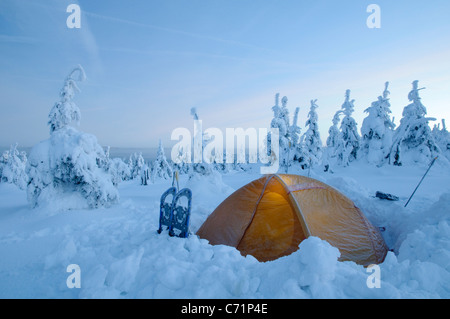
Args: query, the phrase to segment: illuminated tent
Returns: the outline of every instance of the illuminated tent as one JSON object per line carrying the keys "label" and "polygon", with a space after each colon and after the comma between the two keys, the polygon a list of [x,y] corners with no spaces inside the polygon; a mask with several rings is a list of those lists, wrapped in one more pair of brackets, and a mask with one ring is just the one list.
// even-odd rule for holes
{"label": "illuminated tent", "polygon": [[292,175],[268,175],[252,182],[236,191],[220,204],[199,229],[197,235],[201,238],[207,239],[212,245],[227,245],[237,248],[243,256],[252,255],[260,261],[270,261],[290,254],[297,250],[300,243],[310,236],[315,236],[327,241],[341,252],[340,261],[353,261],[364,266],[381,263],[387,254],[388,249],[377,228],[373,226],[351,200],[333,188],[319,181],[302,176]]}

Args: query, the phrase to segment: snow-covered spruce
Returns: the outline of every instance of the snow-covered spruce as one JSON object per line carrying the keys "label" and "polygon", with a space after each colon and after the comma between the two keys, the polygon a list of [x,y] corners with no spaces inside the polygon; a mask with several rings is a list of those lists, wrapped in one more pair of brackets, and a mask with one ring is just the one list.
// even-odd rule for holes
{"label": "snow-covered spruce", "polygon": [[289,126],[289,133],[291,142],[291,146],[294,146],[299,144],[300,140],[301,129],[298,125],[298,116],[300,109],[300,107],[297,107],[295,110],[293,119],[292,123],[293,124]]}
{"label": "snow-covered spruce", "polygon": [[173,161],[173,169],[174,171],[178,171],[180,175],[187,174],[189,173],[191,166],[190,168],[191,154],[191,150],[185,149],[184,145],[179,145],[174,149],[172,149],[172,154],[171,154]]}
{"label": "snow-covered spruce", "polygon": [[[31,150],[26,167],[26,172],[29,178],[27,190],[28,200],[32,207],[57,204],[57,209],[94,208],[102,206],[107,206],[118,201],[119,196],[118,191],[106,169],[102,165],[105,161],[105,154],[102,147],[98,143],[95,136],[81,132],[69,125],[73,120],[78,121],[80,117],[80,110],[72,100],[75,92],[79,91],[75,81],[85,80],[85,74],[81,66],[78,66],[71,71],[66,79],[60,95],[62,99],[54,105],[49,115],[50,138],[35,145]],[[78,77],[74,78],[77,73]]]}
{"label": "snow-covered spruce", "polygon": [[13,144],[15,145],[11,145],[10,150],[5,151],[0,157],[0,182],[5,182],[14,184],[21,189],[25,189],[27,184],[28,180],[25,170],[27,159],[26,153],[24,151],[20,152],[17,149],[17,144]]}
{"label": "snow-covered spruce", "polygon": [[289,151],[288,156],[289,154],[289,160],[295,165],[299,165],[303,169],[307,168],[310,164],[308,149],[304,140],[305,135],[300,137],[301,129],[297,124],[298,120],[298,113],[300,109],[298,106],[295,111],[292,125],[289,128],[290,135],[289,136],[290,144]]}
{"label": "snow-covered spruce", "polygon": [[450,162],[450,134],[447,129],[445,119],[442,119],[442,128],[440,128],[440,124],[435,125],[432,131],[434,138],[442,153]]}
{"label": "snow-covered spruce", "polygon": [[332,167],[336,164],[337,160],[337,150],[339,146],[343,143],[341,137],[338,125],[340,121],[340,115],[343,113],[341,109],[335,113],[335,114],[332,120],[332,125],[328,131],[328,137],[326,141],[326,146],[323,157],[323,164],[325,172],[332,172]]}
{"label": "snow-covered spruce", "polygon": [[441,153],[439,148],[435,141],[430,127],[428,123],[435,120],[435,118],[424,117],[428,112],[422,103],[418,92],[424,88],[419,89],[417,79],[412,84],[412,89],[408,95],[408,99],[412,102],[404,108],[399,126],[395,131],[389,157],[390,163],[394,165],[400,166],[404,164],[419,163],[427,164],[435,157]]}
{"label": "snow-covered spruce", "polygon": [[111,176],[114,185],[118,185],[121,181],[126,181],[131,179],[131,172],[129,166],[120,158],[112,158],[109,163],[108,170]]}
{"label": "snow-covered spruce", "polygon": [[[271,122],[270,127],[272,127],[272,125],[276,125],[275,119],[278,115],[280,109],[279,104],[279,93],[276,93],[275,96],[275,104],[272,108],[273,113],[274,111],[274,116]],[[271,147],[271,141],[272,137],[270,133],[271,132],[269,132],[266,139],[266,147],[267,153],[269,156],[272,152]]]}
{"label": "snow-covered spruce", "polygon": [[[156,158],[152,166],[151,176],[151,180],[154,182],[158,179],[171,179],[173,175],[173,171],[172,168],[167,160],[163,146],[162,140],[160,139],[159,141],[159,145],[157,153]],[[141,174],[145,174],[145,170],[144,172]]]}
{"label": "snow-covered spruce", "polygon": [[319,132],[318,123],[318,116],[316,110],[318,107],[317,100],[311,100],[311,104],[310,111],[308,114],[308,119],[306,122],[305,127],[309,127],[305,133],[302,137],[302,141],[304,144],[307,153],[309,165],[313,166],[317,165],[321,163],[322,155],[322,143]]}
{"label": "snow-covered spruce", "polygon": [[[81,116],[80,111],[77,105],[72,101],[74,97],[75,93],[79,93],[80,91],[76,83],[78,81],[84,81],[86,78],[85,73],[82,67],[79,65],[73,69],[66,78],[62,89],[60,92],[60,101],[56,103],[51,110],[48,117],[49,117],[48,125],[50,126],[50,131],[51,133],[57,130],[66,126],[74,121],[78,124]],[[78,74],[78,78],[76,79],[72,77],[76,74]]]}
{"label": "snow-covered spruce", "polygon": [[[204,176],[211,175],[213,172],[213,167],[212,163],[214,163],[214,159],[210,159],[209,163],[205,162],[203,155],[203,151],[205,147],[209,142],[210,138],[207,134],[201,131],[201,127],[197,126],[194,132],[194,143],[196,143],[194,146],[194,152],[202,152],[198,154],[194,154],[194,158],[196,157],[203,159],[198,163],[194,163],[190,164],[191,168],[189,170],[189,179],[195,178],[195,175],[199,175]],[[196,108],[192,107],[190,111],[191,116],[193,117],[194,121],[200,121]]]}
{"label": "snow-covered spruce", "polygon": [[150,172],[151,170],[147,164],[145,164],[142,168],[140,174],[141,181],[141,185],[148,185],[148,181],[149,181],[151,177],[151,173]]}
{"label": "snow-covered spruce", "polygon": [[389,114],[391,113],[389,99],[390,92],[388,90],[389,82],[385,82],[385,90],[383,91],[383,95],[378,97],[378,100],[373,102],[370,107],[365,110],[368,115],[364,120],[361,129],[362,138],[361,145],[361,157],[365,158],[370,163],[376,165],[381,165],[385,162],[390,150],[392,143],[392,138],[395,126]]}
{"label": "snow-covered spruce", "polygon": [[[287,97],[283,97],[281,108],[279,105],[279,94],[277,93],[275,97],[275,104],[272,108],[274,115],[270,125],[273,128],[277,128],[279,132],[279,157],[280,167],[284,172],[288,172],[290,167],[294,165],[302,169],[305,169],[320,162],[322,157],[322,147],[320,137],[318,130],[318,117],[315,110],[317,107],[316,100],[311,101],[311,107],[306,124],[308,128],[307,132],[301,136],[301,129],[298,125],[298,114],[300,109],[298,106],[295,110],[292,124],[290,124],[289,112],[287,108]],[[267,143],[268,155],[271,155],[270,145],[272,136],[269,132],[267,139]]]}
{"label": "snow-covered spruce", "polygon": [[[288,99],[285,95],[281,101],[282,105],[280,108],[279,103],[279,92],[275,96],[275,104],[272,108],[274,115],[271,121],[270,127],[278,129],[279,133],[279,152],[278,154],[279,158],[280,168],[287,171],[291,163],[291,159],[293,154],[291,152],[292,144],[290,136],[289,113],[287,106]],[[273,154],[270,148],[272,136],[269,132],[267,139],[267,150],[269,155]],[[297,130],[299,135],[299,127],[293,129]]]}
{"label": "snow-covered spruce", "polygon": [[338,159],[338,164],[344,166],[348,166],[350,162],[354,161],[358,158],[358,154],[360,146],[360,137],[358,131],[356,122],[352,115],[354,111],[354,100],[350,100],[350,90],[347,90],[345,96],[345,100],[342,106],[343,114],[345,115],[341,122],[340,131],[342,143],[339,144],[336,150]]}
{"label": "snow-covered spruce", "polygon": [[105,157],[100,160],[100,166],[104,169],[111,175],[112,181],[114,185],[118,185],[120,182],[125,181],[131,179],[131,171],[129,167],[122,159],[118,158],[110,158],[110,147],[108,146],[105,152]]}
{"label": "snow-covered spruce", "polygon": [[139,177],[140,178],[141,171],[145,164],[145,161],[143,157],[141,152],[136,152],[132,154],[131,154],[128,161],[128,165],[130,170],[131,178],[132,179]]}

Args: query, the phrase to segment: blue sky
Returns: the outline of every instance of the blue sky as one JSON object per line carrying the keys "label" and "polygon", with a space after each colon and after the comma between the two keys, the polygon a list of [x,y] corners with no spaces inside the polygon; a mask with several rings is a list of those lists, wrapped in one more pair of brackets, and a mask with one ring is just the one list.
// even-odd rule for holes
{"label": "blue sky", "polygon": [[[343,103],[345,90],[350,88],[355,101],[355,118],[360,128],[365,115],[363,111],[381,94],[385,81],[390,81],[392,111],[398,125],[413,80],[420,80],[419,84],[428,88],[420,93],[430,117],[450,119],[450,4],[449,0],[419,1],[344,0],[340,1],[264,0],[116,0],[102,1],[48,0],[0,0],[0,147],[18,142],[20,146],[31,146],[48,137],[47,116],[56,101],[64,79],[73,66],[81,63],[89,79],[79,85],[82,92],[74,98],[82,114],[80,129],[96,136],[101,144],[122,147],[154,147],[161,137],[168,147],[172,130],[178,127],[194,128],[189,108],[196,107],[205,127],[231,128],[266,127],[270,124],[275,93],[289,97],[288,107],[292,115],[296,107],[300,107],[299,123],[303,131],[311,99],[318,99],[319,128],[324,142],[333,116]],[[80,29],[67,29],[67,6],[72,3],[79,4],[82,13]],[[365,10],[373,2],[381,7],[381,29],[369,29],[365,23],[369,15]]]}

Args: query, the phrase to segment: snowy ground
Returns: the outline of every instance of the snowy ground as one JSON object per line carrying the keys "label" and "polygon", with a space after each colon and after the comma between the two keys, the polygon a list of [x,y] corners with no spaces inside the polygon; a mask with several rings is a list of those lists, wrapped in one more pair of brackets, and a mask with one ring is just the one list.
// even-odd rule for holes
{"label": "snowy ground", "polygon": [[[299,251],[273,262],[260,263],[251,256],[245,258],[235,249],[224,246],[212,246],[192,234],[188,239],[172,238],[165,233],[158,235],[159,197],[171,182],[162,181],[146,186],[140,186],[137,180],[120,184],[120,204],[107,209],[57,212],[57,202],[53,207],[29,209],[25,192],[10,184],[0,183],[0,298],[450,298],[450,170],[438,164],[434,166],[407,208],[403,207],[427,167],[385,167],[381,169],[360,164],[337,169],[333,175],[313,170],[311,176],[332,185],[351,198],[376,226],[387,227],[383,235],[387,243],[394,251],[389,253],[384,263],[380,265],[381,288],[369,288],[366,281],[370,275],[364,268],[351,262],[337,262],[338,250],[318,238],[310,238],[301,243]],[[259,177],[256,173],[233,173],[223,176],[222,181],[201,179],[188,182],[182,177],[180,186],[192,188],[194,197],[190,231],[195,232],[217,205],[236,189]],[[66,282],[69,273],[65,271],[69,264],[78,264],[81,270],[81,288],[68,289]],[[399,202],[383,201],[373,197],[378,189],[401,197]]]}

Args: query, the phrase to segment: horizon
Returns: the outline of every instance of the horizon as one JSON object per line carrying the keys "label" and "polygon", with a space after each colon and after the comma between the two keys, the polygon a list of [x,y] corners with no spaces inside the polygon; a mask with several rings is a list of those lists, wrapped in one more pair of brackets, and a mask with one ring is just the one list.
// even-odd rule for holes
{"label": "horizon", "polygon": [[[0,128],[0,145],[18,144],[28,148],[49,137],[47,117],[52,105],[59,100],[58,94],[69,71],[80,63],[87,73],[87,80],[78,84],[81,90],[73,99],[81,111],[80,130],[96,136],[100,144],[121,148],[155,148],[160,138],[167,147],[177,142],[170,140],[171,132],[179,126],[194,130],[190,109],[196,107],[204,128],[269,128],[275,94],[287,97],[290,116],[300,106],[299,124],[304,134],[310,100],[317,99],[320,134],[324,145],[333,116],[342,105],[346,88],[351,90],[351,98],[356,100],[354,116],[360,131],[366,108],[381,95],[386,81],[390,82],[391,114],[398,126],[413,80],[419,80],[419,86],[428,88],[420,93],[429,116],[437,119],[430,127],[444,119],[450,120],[450,59],[450,27],[446,15],[450,8],[449,1],[437,0],[431,5],[416,1],[376,1],[381,9],[381,29],[371,29],[366,25],[368,1],[318,1],[314,3],[295,1],[277,2],[273,0],[250,1],[220,0],[214,2],[195,0],[188,3],[180,0],[152,1],[134,1],[132,5],[123,1],[5,0],[0,3],[0,86],[2,119],[6,119]],[[71,29],[66,25],[68,4],[78,4],[81,9],[80,29]]]}

